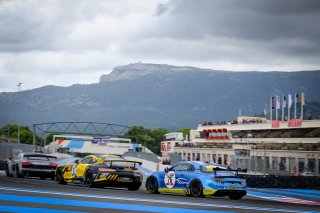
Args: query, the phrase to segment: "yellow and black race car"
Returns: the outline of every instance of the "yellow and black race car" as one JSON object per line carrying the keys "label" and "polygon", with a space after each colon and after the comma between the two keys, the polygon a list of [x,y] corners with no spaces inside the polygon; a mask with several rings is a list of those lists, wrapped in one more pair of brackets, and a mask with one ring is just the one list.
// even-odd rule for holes
{"label": "yellow and black race car", "polygon": [[80,159],[76,160],[74,163],[64,164],[57,167],[56,172],[56,181],[60,184],[74,183],[78,183],[83,184],[89,187],[125,187],[129,189],[134,191],[139,189],[142,183],[142,175],[136,167],[137,164],[141,165],[141,162],[136,161],[132,161],[126,160],[116,156],[104,155],[90,155]]}

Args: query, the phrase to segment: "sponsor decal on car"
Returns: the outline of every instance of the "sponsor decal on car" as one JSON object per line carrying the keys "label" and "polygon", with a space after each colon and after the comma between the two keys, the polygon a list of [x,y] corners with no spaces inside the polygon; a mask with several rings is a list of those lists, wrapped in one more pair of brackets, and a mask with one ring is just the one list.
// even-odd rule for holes
{"label": "sponsor decal on car", "polygon": [[176,179],[175,177],[175,173],[172,171],[168,172],[167,172],[164,179],[165,184],[167,188],[173,188],[175,184]]}
{"label": "sponsor decal on car", "polygon": [[176,179],[177,184],[185,185],[189,183],[189,181],[187,179],[183,178],[180,178]]}

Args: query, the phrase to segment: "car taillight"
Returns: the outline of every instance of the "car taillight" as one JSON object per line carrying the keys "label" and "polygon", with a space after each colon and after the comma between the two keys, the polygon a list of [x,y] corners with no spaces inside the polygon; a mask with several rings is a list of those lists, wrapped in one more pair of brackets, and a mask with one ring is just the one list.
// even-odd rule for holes
{"label": "car taillight", "polygon": [[222,184],[223,179],[221,178],[212,178],[212,180],[217,182],[218,184]]}
{"label": "car taillight", "polygon": [[134,170],[134,176],[138,178],[142,181],[143,180],[143,176],[140,172],[139,170]]}
{"label": "car taillight", "polygon": [[59,165],[55,163],[50,163],[49,166],[56,167]]}
{"label": "car taillight", "polygon": [[32,165],[32,162],[21,162],[22,165]]}

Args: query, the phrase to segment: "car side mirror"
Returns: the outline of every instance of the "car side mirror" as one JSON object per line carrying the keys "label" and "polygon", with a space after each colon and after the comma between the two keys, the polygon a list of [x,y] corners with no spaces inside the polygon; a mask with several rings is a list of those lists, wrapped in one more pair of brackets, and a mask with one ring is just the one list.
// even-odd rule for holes
{"label": "car side mirror", "polygon": [[164,170],[166,174],[169,170],[169,169],[168,167],[164,169]]}
{"label": "car side mirror", "polygon": [[79,163],[79,159],[77,159],[73,162],[77,164]]}

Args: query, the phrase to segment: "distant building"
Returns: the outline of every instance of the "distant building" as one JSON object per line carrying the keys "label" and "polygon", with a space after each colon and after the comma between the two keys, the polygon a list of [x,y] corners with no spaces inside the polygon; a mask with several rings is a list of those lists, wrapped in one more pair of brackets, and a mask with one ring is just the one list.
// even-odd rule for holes
{"label": "distant building", "polygon": [[292,119],[288,121],[271,121],[261,117],[239,116],[236,122],[220,122],[224,124],[200,124],[196,130],[190,130],[190,140],[182,142],[180,141],[173,141],[165,147],[161,142],[161,151],[163,156],[167,156],[168,153],[175,153],[180,155],[183,160],[192,160],[209,161],[226,165],[230,165],[235,168],[248,168],[249,171],[262,173],[275,174],[292,175],[306,171],[312,172],[315,175],[319,175],[320,167],[320,120],[310,120]]}

